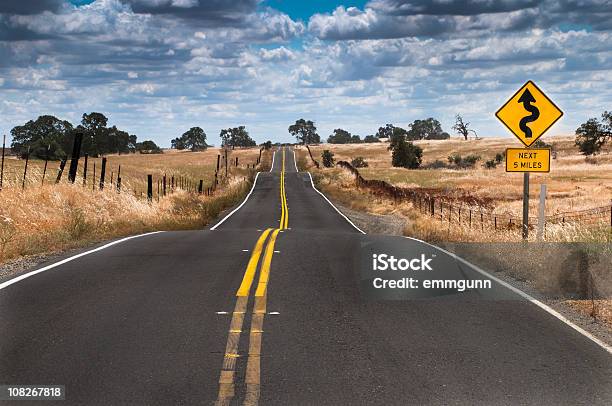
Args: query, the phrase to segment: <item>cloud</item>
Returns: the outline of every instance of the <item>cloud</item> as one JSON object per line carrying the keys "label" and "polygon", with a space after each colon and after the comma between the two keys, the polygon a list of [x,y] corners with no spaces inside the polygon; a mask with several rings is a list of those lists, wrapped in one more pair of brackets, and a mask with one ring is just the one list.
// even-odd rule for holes
{"label": "cloud", "polygon": [[538,6],[543,1],[539,0],[424,0],[374,0],[367,5],[372,8],[390,15],[474,15],[486,13],[496,13],[514,11]]}
{"label": "cloud", "polygon": [[545,29],[564,24],[572,24],[595,30],[607,30],[612,28],[612,8],[609,0],[569,0],[563,1],[537,0],[442,0],[420,1],[392,0],[373,0],[363,10],[355,7],[338,6],[332,13],[315,14],[311,17],[308,24],[309,31],[320,39],[333,40],[402,38],[409,37],[432,37],[446,35],[481,35],[488,32],[513,31],[537,28]]}
{"label": "cloud", "polygon": [[283,46],[272,49],[260,49],[260,55],[261,59],[265,61],[276,61],[274,62],[286,61],[295,59],[295,53],[288,49]]}
{"label": "cloud", "polygon": [[45,11],[58,11],[66,4],[61,0],[3,0],[0,3],[0,14],[36,14]]}
{"label": "cloud", "polygon": [[435,0],[431,1],[373,0],[363,8],[339,7],[331,12],[314,15],[307,25],[258,1],[124,0],[98,0],[83,6],[43,2],[33,13],[9,12],[0,15],[0,97],[1,132],[41,114],[53,114],[77,122],[83,111],[103,111],[119,126],[141,136],[150,137],[164,145],[187,128],[200,124],[215,144],[219,128],[245,124],[259,142],[271,138],[288,141],[287,124],[302,116],[316,121],[325,136],[338,126],[363,135],[374,132],[379,125],[390,121],[404,126],[414,119],[433,116],[441,120],[447,132],[457,111],[465,114],[482,134],[502,134],[491,111],[528,78],[536,81],[567,113],[558,128],[569,132],[588,116],[612,103],[612,49],[612,31],[606,0],[544,1]]}
{"label": "cloud", "polygon": [[174,16],[190,20],[197,20],[200,26],[204,25],[209,27],[218,26],[238,26],[242,23],[248,15],[255,13],[259,2],[258,0],[234,0],[230,1],[224,0],[120,0],[124,3],[130,5],[133,11],[140,14],[162,14]]}

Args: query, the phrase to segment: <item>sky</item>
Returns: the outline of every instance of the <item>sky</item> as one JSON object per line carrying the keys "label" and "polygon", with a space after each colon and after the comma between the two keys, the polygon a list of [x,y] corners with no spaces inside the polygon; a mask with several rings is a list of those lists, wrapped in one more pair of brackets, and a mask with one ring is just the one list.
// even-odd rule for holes
{"label": "sky", "polygon": [[300,118],[314,120],[324,140],[337,127],[362,136],[374,133],[387,122],[406,128],[415,119],[437,118],[450,134],[455,114],[461,114],[481,136],[511,136],[493,113],[528,80],[533,80],[566,114],[547,134],[572,134],[582,122],[612,108],[612,0],[372,0],[368,1],[206,0],[4,0],[0,1],[0,132],[8,134],[13,127],[47,113],[77,124],[84,112],[100,111],[109,117],[109,123],[138,136],[139,140],[151,139],[164,146],[194,125],[204,128],[210,143],[219,144],[220,129],[244,125],[256,141],[293,141],[286,128]]}

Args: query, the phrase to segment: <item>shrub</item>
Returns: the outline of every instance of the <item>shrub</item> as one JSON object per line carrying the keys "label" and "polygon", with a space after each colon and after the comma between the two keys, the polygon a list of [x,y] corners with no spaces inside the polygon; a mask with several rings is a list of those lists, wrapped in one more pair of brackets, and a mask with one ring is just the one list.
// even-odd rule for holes
{"label": "shrub", "polygon": [[444,161],[440,160],[436,160],[424,166],[421,168],[426,169],[439,169],[448,168],[448,166]]}
{"label": "shrub", "polygon": [[323,163],[324,166],[328,168],[333,167],[334,163],[334,155],[331,151],[327,150],[324,150],[321,155]]}
{"label": "shrub", "polygon": [[495,164],[500,163],[504,160],[504,154],[506,153],[497,153],[495,157],[495,161],[497,163]]}
{"label": "shrub", "polygon": [[356,168],[361,168],[368,167],[368,164],[366,160],[362,157],[356,157],[351,161],[351,165]]}
{"label": "shrub", "polygon": [[410,169],[416,169],[421,166],[423,149],[415,145],[411,142],[408,142],[403,139],[399,139],[393,147],[392,158],[392,166],[397,167],[402,167]]}
{"label": "shrub", "polygon": [[463,159],[462,165],[465,165],[465,167],[473,167],[476,163],[478,161],[482,158],[481,157],[477,155],[469,155]]}
{"label": "shrub", "polygon": [[461,155],[457,154],[453,154],[447,157],[448,161],[451,164],[460,165],[461,161],[462,163],[462,159]]}
{"label": "shrub", "polygon": [[496,168],[496,167],[499,162],[496,160],[490,159],[492,160],[487,160],[485,163],[485,167],[488,169],[492,169]]}

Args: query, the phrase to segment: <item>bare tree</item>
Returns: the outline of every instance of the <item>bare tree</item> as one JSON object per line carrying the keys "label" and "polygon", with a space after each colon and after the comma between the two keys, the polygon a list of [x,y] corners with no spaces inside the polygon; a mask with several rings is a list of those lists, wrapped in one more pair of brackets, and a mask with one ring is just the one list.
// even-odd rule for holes
{"label": "bare tree", "polygon": [[453,127],[451,128],[454,130],[459,134],[463,136],[465,140],[468,140],[468,137],[470,132],[474,133],[474,134],[477,140],[478,137],[475,131],[469,128],[470,123],[468,122],[464,122],[463,119],[461,115],[457,114],[456,117],[456,121]]}

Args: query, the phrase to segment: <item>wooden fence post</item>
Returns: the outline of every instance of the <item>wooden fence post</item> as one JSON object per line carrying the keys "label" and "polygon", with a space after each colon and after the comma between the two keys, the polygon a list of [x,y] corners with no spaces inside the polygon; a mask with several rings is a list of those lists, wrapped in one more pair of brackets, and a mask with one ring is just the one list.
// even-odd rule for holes
{"label": "wooden fence post", "polygon": [[94,160],[93,166],[93,170],[92,187],[92,191],[95,191],[96,181],[96,164]]}
{"label": "wooden fence post", "polygon": [[152,178],[152,174],[148,174],[147,177],[147,200],[150,202],[152,202],[153,195]]}
{"label": "wooden fence post", "polygon": [[2,190],[3,184],[4,161],[5,159],[5,150],[6,136],[4,133],[3,138],[2,153],[1,157],[0,176],[0,190]]}
{"label": "wooden fence post", "polygon": [[78,167],[78,163],[80,156],[83,133],[78,131],[75,135],[73,143],[73,147],[70,166],[68,176],[69,182],[74,183],[76,179],[77,171]]}
{"label": "wooden fence post", "polygon": [[84,160],[83,177],[83,185],[85,188],[86,184],[87,175],[88,163],[88,156],[87,152],[84,156]]}
{"label": "wooden fence post", "polygon": [[162,186],[162,190],[163,196],[166,196],[167,182],[166,173],[165,175],[164,173],[162,182],[163,182]]}
{"label": "wooden fence post", "polygon": [[118,166],[117,182],[116,184],[117,192],[120,192],[121,186],[121,165]]}
{"label": "wooden fence post", "polygon": [[238,156],[236,156],[235,161],[235,166],[238,167],[238,165],[239,159],[238,161]]}
{"label": "wooden fence post", "polygon": [[225,149],[225,160],[224,158],[225,166],[225,176],[227,179],[228,175],[228,151],[229,150]]}
{"label": "wooden fence post", "polygon": [[60,165],[57,177],[55,183],[58,184],[61,180],[65,166],[67,161],[67,157],[65,157],[60,163]]}
{"label": "wooden fence post", "polygon": [[198,193],[201,194],[202,194],[203,190],[203,180],[201,179],[199,180]]}
{"label": "wooden fence post", "polygon": [[44,181],[46,176],[46,172],[47,170],[49,157],[50,145],[48,145],[45,158],[45,162],[43,172],[41,183],[41,185],[44,185]]}
{"label": "wooden fence post", "polygon": [[30,151],[29,146],[28,148],[28,152],[27,152],[25,164],[23,177],[22,184],[22,191],[25,187],[26,178],[27,174],[27,171],[29,159]]}
{"label": "wooden fence post", "polygon": [[102,159],[100,175],[99,189],[102,190],[104,189],[105,176],[106,170],[107,158],[105,157],[103,158]]}

